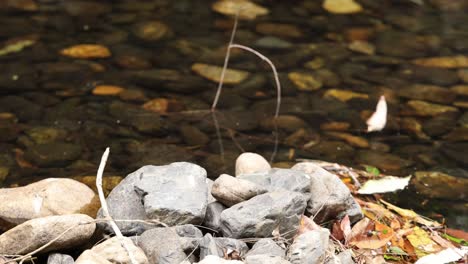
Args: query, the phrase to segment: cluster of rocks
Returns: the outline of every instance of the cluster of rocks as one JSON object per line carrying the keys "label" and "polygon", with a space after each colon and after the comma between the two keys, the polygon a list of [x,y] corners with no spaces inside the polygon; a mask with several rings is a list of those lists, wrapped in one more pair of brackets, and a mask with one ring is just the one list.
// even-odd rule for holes
{"label": "cluster of rocks", "polygon": [[[106,200],[111,214],[122,232],[137,263],[312,263],[353,263],[351,251],[342,251],[329,239],[330,231],[322,227],[298,232],[306,218],[312,219],[319,224],[348,215],[353,223],[363,217],[360,207],[340,179],[312,162],[298,163],[290,169],[271,168],[263,157],[253,153],[243,153],[237,160],[235,177],[223,173],[214,182],[208,179],[206,170],[195,164],[187,162],[178,162],[160,166],[147,165],[126,176],[109,194]],[[101,243],[94,245],[105,234],[114,234],[109,222],[103,221],[102,208],[96,213],[100,203],[93,191],[85,185],[70,179],[47,179],[24,187],[0,189],[0,198],[7,203],[0,204],[0,227],[6,231],[0,235],[0,255],[25,255],[50,242],[46,247],[41,249],[40,254],[49,253],[47,263],[131,263],[127,253],[116,236]],[[73,249],[77,259],[63,253]]]}
{"label": "cluster of rocks", "polygon": [[[468,69],[466,25],[468,7],[465,0],[383,1],[378,5],[369,0],[276,2],[260,1],[214,1],[122,0],[115,2],[84,0],[24,0],[0,2],[0,68],[4,71],[0,78],[0,185],[23,184],[56,175],[76,176],[93,174],[101,150],[110,145],[114,153],[108,172],[133,171],[146,164],[162,165],[180,160],[191,161],[208,169],[211,179],[224,172],[233,174],[233,161],[241,151],[253,151],[269,156],[273,147],[269,136],[274,126],[271,118],[276,108],[276,94],[272,89],[271,72],[251,56],[241,52],[232,52],[224,89],[218,105],[225,164],[219,156],[220,149],[213,120],[206,110],[210,108],[219,77],[232,20],[225,15],[235,15],[239,3],[247,6],[241,14],[235,41],[259,50],[275,63],[283,87],[281,111],[277,122],[279,143],[276,161],[291,164],[297,158],[321,159],[356,166],[363,164],[374,166],[388,174],[405,175],[418,171],[417,192],[427,194],[425,182],[431,180],[431,186],[443,186],[446,182],[467,184],[468,151]],[[364,134],[365,122],[382,93],[386,96],[389,106],[388,122],[382,133]],[[457,211],[453,215],[466,215],[466,198],[463,191],[444,192],[436,188],[429,197],[451,200],[441,202]],[[445,177],[426,177],[436,173]]]}

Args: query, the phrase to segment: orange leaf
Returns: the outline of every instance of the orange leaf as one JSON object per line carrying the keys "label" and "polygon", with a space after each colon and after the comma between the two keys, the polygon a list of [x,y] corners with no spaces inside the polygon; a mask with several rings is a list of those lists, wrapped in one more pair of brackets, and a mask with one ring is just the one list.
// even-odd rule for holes
{"label": "orange leaf", "polygon": [[370,220],[362,222],[359,227],[355,229],[355,228],[359,223],[354,226],[349,240],[349,244],[353,245],[359,248],[372,249],[377,249],[383,247],[390,241],[394,234],[393,230],[389,227],[385,225],[378,222],[372,222]]}
{"label": "orange leaf", "polygon": [[299,226],[297,236],[298,236],[309,231],[316,230],[320,230],[321,228],[320,226],[316,224],[313,220],[303,215],[302,215]]}

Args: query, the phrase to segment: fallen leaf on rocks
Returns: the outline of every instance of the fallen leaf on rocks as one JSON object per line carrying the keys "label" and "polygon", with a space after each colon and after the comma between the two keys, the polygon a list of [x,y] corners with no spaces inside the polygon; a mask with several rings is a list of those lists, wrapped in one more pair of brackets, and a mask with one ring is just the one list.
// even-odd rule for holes
{"label": "fallen leaf on rocks", "polygon": [[368,180],[358,191],[359,194],[368,194],[383,193],[392,192],[404,189],[408,184],[411,178],[411,176],[406,177],[402,178],[393,176],[386,176],[380,179],[372,180]]}
{"label": "fallen leaf on rocks", "polygon": [[[214,82],[219,83],[221,74],[223,68],[218,66],[199,63],[192,64],[192,70],[201,76],[209,80]],[[249,73],[245,71],[239,70],[227,69],[224,78],[223,82],[226,84],[237,84],[245,80],[249,75]]]}
{"label": "fallen leaf on rocks", "polygon": [[362,8],[360,4],[352,0],[325,0],[322,5],[322,7],[326,10],[331,13],[340,14],[347,14],[356,13],[362,11]]}
{"label": "fallen leaf on rocks", "polygon": [[430,254],[423,257],[414,263],[416,264],[425,264],[444,263],[448,263],[460,260],[462,258],[468,253],[468,248],[464,247],[466,248],[449,248],[441,251],[437,253]]}
{"label": "fallen leaf on rocks", "polygon": [[380,98],[376,107],[376,110],[372,115],[366,122],[368,126],[367,132],[377,131],[381,131],[385,126],[387,121],[387,104],[385,98],[386,97],[382,95]]}
{"label": "fallen leaf on rocks", "polygon": [[420,258],[424,256],[438,251],[441,250],[441,247],[433,241],[425,231],[420,228],[416,226],[416,227],[413,228],[413,232],[407,236],[408,239],[411,244],[415,249],[415,251],[416,255]]}
{"label": "fallen leaf on rocks", "polygon": [[106,47],[101,45],[93,44],[81,44],[79,45],[75,45],[61,50],[59,54],[69,57],[83,59],[106,58],[111,56],[111,54],[110,50]]}
{"label": "fallen leaf on rocks", "polygon": [[226,15],[235,15],[239,12],[239,19],[249,20],[253,20],[258,16],[265,15],[269,13],[268,9],[265,8],[250,1],[246,0],[222,0],[215,2],[212,6],[213,10],[219,13]]}
{"label": "fallen leaf on rocks", "polygon": [[333,224],[332,231],[331,235],[336,239],[340,241],[344,240],[346,245],[348,239],[351,234],[351,225],[348,214],[347,216],[346,214],[344,218],[339,221],[337,221]]}
{"label": "fallen leaf on rocks", "polygon": [[95,95],[117,95],[124,91],[124,88],[118,86],[108,85],[99,85],[95,87],[92,92]]}
{"label": "fallen leaf on rocks", "polygon": [[392,238],[395,232],[389,227],[376,221],[374,222],[367,218],[365,218],[360,221],[353,227],[349,236],[349,244],[357,247],[363,249],[377,249],[382,247],[386,245]]}
{"label": "fallen leaf on rocks", "polygon": [[418,214],[411,210],[401,208],[391,204],[383,200],[379,200],[381,202],[387,206],[387,208],[396,212],[401,216],[407,219],[408,220],[421,224],[425,226],[434,227],[440,227],[441,225],[440,223],[430,220],[424,218]]}

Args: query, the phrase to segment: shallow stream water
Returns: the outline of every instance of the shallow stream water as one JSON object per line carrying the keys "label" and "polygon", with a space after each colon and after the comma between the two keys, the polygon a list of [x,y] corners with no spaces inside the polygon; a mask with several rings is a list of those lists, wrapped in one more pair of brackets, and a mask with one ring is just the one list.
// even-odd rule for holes
{"label": "shallow stream water", "polygon": [[[241,14],[234,42],[254,48],[269,58],[277,67],[282,88],[280,114],[276,134],[273,123],[277,94],[270,66],[252,54],[232,49],[229,68],[239,70],[228,75],[214,116],[209,110],[216,92],[219,70],[209,66],[222,67],[234,19],[213,10],[214,1],[144,1],[6,0],[0,4],[0,187],[20,185],[48,177],[70,177],[79,179],[95,174],[102,153],[108,145],[112,150],[105,174],[123,176],[146,164],[165,164],[176,161],[192,161],[206,168],[210,177],[215,178],[221,173],[233,173],[234,160],[242,151],[258,152],[278,166],[288,167],[298,159],[318,159],[361,168],[377,168],[382,173],[399,176],[415,175],[409,190],[387,198],[435,218],[441,213],[452,226],[467,229],[468,129],[468,2],[461,0],[448,1],[436,0],[414,1],[406,0],[358,1],[363,10],[352,14],[337,14],[323,8],[320,1],[255,1],[269,12],[247,20]],[[366,119],[372,114],[381,94],[388,102],[388,122],[382,131],[367,133]],[[90,50],[69,49],[81,44],[101,45]],[[425,178],[428,171],[436,174],[432,179]]]}

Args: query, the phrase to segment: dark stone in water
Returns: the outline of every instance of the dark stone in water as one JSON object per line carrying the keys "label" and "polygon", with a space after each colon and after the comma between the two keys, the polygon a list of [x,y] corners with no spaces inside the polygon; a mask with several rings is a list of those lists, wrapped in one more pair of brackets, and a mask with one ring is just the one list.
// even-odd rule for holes
{"label": "dark stone in water", "polygon": [[451,85],[457,83],[459,79],[456,72],[447,69],[436,67],[426,67],[414,65],[405,65],[397,72],[398,76],[412,82],[416,82],[432,84],[437,85]]}
{"label": "dark stone in water", "polygon": [[18,96],[6,96],[4,97],[0,97],[0,112],[10,112],[14,113],[18,117],[20,121],[33,120],[40,120],[42,115],[43,110],[42,107],[30,101]]}
{"label": "dark stone in water", "polygon": [[427,120],[423,123],[423,127],[422,128],[425,133],[430,136],[439,136],[444,134],[451,130],[456,125],[457,119],[456,121],[456,116],[452,114],[441,114],[443,115],[438,115]]}
{"label": "dark stone in water", "polygon": [[432,52],[436,51],[440,48],[441,44],[440,38],[434,35],[418,35],[400,31],[389,30],[380,32],[377,37],[376,44],[377,52],[385,55],[398,57],[409,58],[414,58],[423,57],[428,55]]}
{"label": "dark stone in water", "polygon": [[26,150],[25,154],[25,158],[33,163],[43,167],[55,167],[62,166],[68,164],[72,161],[78,159],[81,154],[81,147],[78,145],[68,143],[54,142],[52,143],[40,144],[32,146]]}

